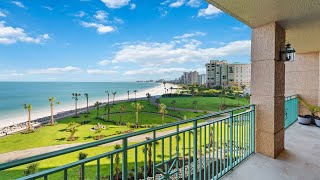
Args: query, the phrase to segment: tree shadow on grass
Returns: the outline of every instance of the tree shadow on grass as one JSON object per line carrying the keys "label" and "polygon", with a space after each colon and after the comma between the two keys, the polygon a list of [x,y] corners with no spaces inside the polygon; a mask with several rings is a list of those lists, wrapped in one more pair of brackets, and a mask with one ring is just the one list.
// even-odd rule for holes
{"label": "tree shadow on grass", "polygon": [[61,138],[57,139],[54,139],[58,141],[60,141],[58,142],[64,141],[67,139],[65,138]]}
{"label": "tree shadow on grass", "polygon": [[84,140],[92,139],[95,138],[91,135],[84,137]]}

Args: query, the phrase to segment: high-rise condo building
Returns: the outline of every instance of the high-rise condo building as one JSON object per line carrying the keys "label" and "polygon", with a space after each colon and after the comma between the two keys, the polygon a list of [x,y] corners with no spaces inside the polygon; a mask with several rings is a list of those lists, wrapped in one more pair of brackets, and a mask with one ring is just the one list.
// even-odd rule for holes
{"label": "high-rise condo building", "polygon": [[228,64],[228,62],[224,60],[223,61],[215,60],[211,60],[209,63],[205,64],[206,68],[206,72],[207,80],[206,84],[210,87],[217,86],[240,86],[244,85],[248,87],[249,85],[250,87],[251,71],[251,64],[242,64],[238,63]]}
{"label": "high-rise condo building", "polygon": [[199,73],[196,71],[193,71],[189,72],[184,72],[182,77],[181,78],[182,83],[185,84],[198,84],[199,82],[199,78],[198,80]]}

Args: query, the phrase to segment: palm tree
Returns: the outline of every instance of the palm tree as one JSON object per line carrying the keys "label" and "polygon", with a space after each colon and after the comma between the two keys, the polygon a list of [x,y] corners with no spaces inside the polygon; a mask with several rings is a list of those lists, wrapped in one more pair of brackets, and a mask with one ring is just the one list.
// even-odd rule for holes
{"label": "palm tree", "polygon": [[31,131],[32,130],[31,127],[31,118],[32,104],[24,104],[24,110],[25,108],[28,112],[28,124],[27,131]]}
{"label": "palm tree", "polygon": [[[51,97],[47,100],[49,100],[51,112],[51,119],[50,124],[53,125],[55,124],[54,119],[54,114],[53,116],[54,112],[55,98],[53,97]],[[56,104],[60,104],[60,102],[56,102]]]}
{"label": "palm tree", "polygon": [[101,140],[99,139],[103,138],[101,134],[103,129],[104,129],[102,125],[99,123],[95,126],[95,132],[96,136],[95,139],[97,140]]}
{"label": "palm tree", "polygon": [[171,93],[171,98],[172,96],[173,87],[170,87]]}
{"label": "palm tree", "polygon": [[78,111],[77,107],[78,97],[82,94],[76,93],[72,93],[72,95],[73,97],[71,98],[75,100],[75,116],[73,117],[79,117],[78,114],[77,109]]}
{"label": "palm tree", "polygon": [[89,113],[89,107],[88,102],[89,104],[88,100],[89,102],[89,94],[87,93],[84,94],[86,98],[87,112],[88,115]]}
{"label": "palm tree", "polygon": [[160,103],[161,103],[159,98],[157,98],[155,102],[157,103],[157,105],[158,107]]}
{"label": "palm tree", "polygon": [[122,118],[123,112],[127,111],[126,110],[126,108],[122,103],[119,107],[120,111],[120,121],[119,123],[121,126],[122,122]]}
{"label": "palm tree", "polygon": [[115,96],[117,92],[112,92],[113,96],[113,103],[114,105]]}
{"label": "palm tree", "polygon": [[193,101],[193,103],[191,104],[193,104],[196,111],[197,113],[198,101]]}
{"label": "palm tree", "polygon": [[139,122],[138,124],[139,118],[139,111],[145,107],[141,104],[137,102],[136,103],[132,103],[132,105],[136,110],[136,128],[140,127],[139,126]]}
{"label": "palm tree", "polygon": [[[115,179],[118,180],[119,178],[119,172],[120,170],[119,165],[120,161],[120,157],[119,153],[116,153],[115,156],[115,171],[116,169]],[[121,148],[122,147],[118,144],[116,145],[115,145],[114,149],[117,150]]]}
{"label": "palm tree", "polygon": [[70,132],[72,128],[76,126],[78,124],[74,122],[70,122],[70,124],[69,122],[66,128],[66,132]]}
{"label": "palm tree", "polygon": [[128,103],[130,99],[129,97],[130,91],[127,91],[128,97]]}
{"label": "palm tree", "polygon": [[[148,160],[147,165],[148,163],[148,168],[147,173],[148,171],[147,175],[151,177],[152,175],[152,144],[153,146],[152,142],[148,142],[148,145],[145,153],[148,152]],[[149,141],[152,139],[150,137],[146,137],[146,140]]]}
{"label": "palm tree", "polygon": [[238,106],[240,106],[240,93],[238,92],[235,93],[238,103]]}
{"label": "palm tree", "polygon": [[173,105],[174,109],[175,112],[176,108],[176,100],[174,100],[170,103]]}
{"label": "palm tree", "polygon": [[[78,155],[78,159],[79,161],[87,158],[88,154],[83,152],[80,152]],[[83,179],[82,178],[82,166],[80,166],[79,173],[79,180],[85,180]]]}
{"label": "palm tree", "polygon": [[151,95],[150,93],[147,93],[146,96],[148,100],[149,104],[150,103]]}
{"label": "palm tree", "polygon": [[251,95],[247,94],[245,96],[246,101],[247,99],[247,104],[251,103],[250,102],[250,96]]}
{"label": "palm tree", "polygon": [[110,97],[109,91],[105,91],[105,93],[106,93],[108,97],[107,102],[109,105],[109,95]]}
{"label": "palm tree", "polygon": [[25,171],[24,172],[25,176],[32,175],[30,174],[35,174],[38,170],[38,168],[39,164],[37,163],[33,163],[29,165],[28,165]]}
{"label": "palm tree", "polygon": [[94,105],[95,108],[96,106],[97,114],[96,118],[97,118],[98,120],[99,116],[100,105],[103,104],[97,101]]}
{"label": "palm tree", "polygon": [[159,106],[159,113],[163,114],[162,115],[162,127],[164,124],[164,116],[167,112],[165,103],[164,105],[162,102]]}
{"label": "palm tree", "polygon": [[166,82],[163,82],[164,88],[166,86]]}
{"label": "palm tree", "polygon": [[136,93],[139,91],[135,90],[133,91],[135,94],[135,102],[136,100]]}
{"label": "palm tree", "polygon": [[192,95],[192,97],[194,97],[195,91],[194,87],[192,85],[190,88],[190,92]]}
{"label": "palm tree", "polygon": [[70,135],[67,140],[69,141],[73,141],[77,139],[76,138],[75,135],[74,137],[75,133],[79,130],[75,128],[77,127],[75,126],[71,128],[70,131]]}
{"label": "palm tree", "polygon": [[106,104],[104,108],[105,108],[105,111],[107,111],[108,121],[110,120],[110,112],[113,106],[109,104]]}

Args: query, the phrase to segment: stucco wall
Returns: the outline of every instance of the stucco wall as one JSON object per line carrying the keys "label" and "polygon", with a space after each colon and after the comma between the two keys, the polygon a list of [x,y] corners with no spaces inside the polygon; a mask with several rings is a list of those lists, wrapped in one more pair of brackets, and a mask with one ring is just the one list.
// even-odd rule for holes
{"label": "stucco wall", "polygon": [[[285,67],[286,72],[285,77],[285,95],[288,96],[298,94],[310,103],[316,105],[320,105],[319,94],[320,96],[319,81],[319,64],[320,66],[319,59],[319,52],[315,53],[297,54],[294,62],[286,62]],[[300,114],[307,114],[309,113],[305,108],[300,106]]]}

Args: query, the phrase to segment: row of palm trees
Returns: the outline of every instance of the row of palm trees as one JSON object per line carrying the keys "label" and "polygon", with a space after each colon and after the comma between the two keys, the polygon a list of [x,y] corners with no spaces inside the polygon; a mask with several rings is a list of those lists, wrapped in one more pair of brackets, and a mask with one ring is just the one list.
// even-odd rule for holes
{"label": "row of palm trees", "polygon": [[[55,105],[59,105],[60,103],[58,100],[57,102],[55,97],[51,97],[47,100],[49,100],[49,104],[51,113],[51,116],[49,124],[51,125],[55,125],[54,113]],[[27,131],[32,131],[31,120],[31,112],[33,108],[32,104],[28,103],[30,104],[25,104],[23,105],[24,109],[28,111],[28,120]],[[82,95],[79,93],[72,93],[72,99],[76,100],[75,101],[75,116],[73,117],[79,117],[78,112],[78,103],[79,97]],[[86,99],[86,108],[87,114],[89,111],[89,95],[88,93],[84,93],[84,95]],[[113,101],[112,104],[114,104],[115,98],[117,92],[112,92],[113,97]],[[109,95],[110,97],[109,91],[104,91],[107,93],[108,99],[107,104],[109,104]],[[128,101],[130,101],[130,96],[129,98],[130,91],[127,91],[128,97]],[[99,102],[96,102],[95,107],[100,108],[98,107],[102,104],[100,102],[99,106],[97,103]],[[134,89],[135,98],[135,102],[136,100],[136,93],[139,91],[135,90]],[[99,113],[99,111],[96,112]],[[149,92],[148,94],[150,95]]]}
{"label": "row of palm trees", "polygon": [[[53,97],[51,97],[47,100],[49,101],[50,109],[51,114],[50,125],[55,125],[54,112],[55,104],[60,104],[60,103],[58,100],[56,103],[56,99]],[[31,124],[31,112],[33,108],[32,104],[25,104],[23,105],[24,109],[28,111],[28,119],[27,124],[28,122],[27,129],[26,131],[29,132],[33,131]]]}

